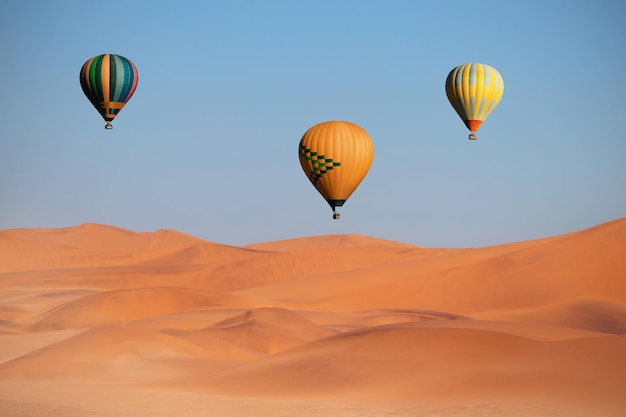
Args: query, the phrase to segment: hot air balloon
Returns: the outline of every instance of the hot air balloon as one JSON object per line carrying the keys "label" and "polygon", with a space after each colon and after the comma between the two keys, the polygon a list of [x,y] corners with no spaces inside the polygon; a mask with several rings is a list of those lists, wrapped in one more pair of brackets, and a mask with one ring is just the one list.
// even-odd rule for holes
{"label": "hot air balloon", "polygon": [[84,93],[106,122],[105,129],[112,129],[111,121],[115,118],[134,93],[138,82],[138,73],[134,64],[126,58],[118,55],[110,54],[104,54],[92,58],[85,62],[80,72],[80,83]]}
{"label": "hot air balloon", "polygon": [[340,215],[336,208],[342,206],[363,180],[372,164],[374,153],[372,141],[366,131],[356,124],[343,121],[327,121],[316,125],[307,130],[301,138],[298,151],[300,163],[304,172],[312,184],[328,203],[333,211],[333,219],[339,219]]}
{"label": "hot air balloon", "polygon": [[469,63],[455,67],[448,75],[445,86],[447,96],[451,104],[470,131],[469,140],[476,140],[476,132],[484,121],[498,104],[503,94],[504,82],[498,71],[488,65],[477,63]]}

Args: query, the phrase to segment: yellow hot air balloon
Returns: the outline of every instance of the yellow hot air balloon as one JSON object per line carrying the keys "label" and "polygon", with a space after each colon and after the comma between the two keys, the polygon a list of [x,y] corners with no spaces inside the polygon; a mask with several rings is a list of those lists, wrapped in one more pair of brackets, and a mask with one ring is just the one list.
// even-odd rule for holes
{"label": "yellow hot air balloon", "polygon": [[445,86],[447,96],[451,104],[470,131],[469,140],[476,140],[475,133],[484,121],[499,103],[504,92],[504,82],[499,72],[489,65],[477,63],[468,63],[456,67],[448,74]]}
{"label": "yellow hot air balloon", "polygon": [[363,180],[372,164],[374,154],[373,143],[365,130],[356,124],[343,121],[327,121],[316,125],[307,130],[302,137],[299,144],[299,158],[303,171],[314,186],[329,204],[333,211],[333,218],[337,220],[340,216],[336,208],[342,206]]}

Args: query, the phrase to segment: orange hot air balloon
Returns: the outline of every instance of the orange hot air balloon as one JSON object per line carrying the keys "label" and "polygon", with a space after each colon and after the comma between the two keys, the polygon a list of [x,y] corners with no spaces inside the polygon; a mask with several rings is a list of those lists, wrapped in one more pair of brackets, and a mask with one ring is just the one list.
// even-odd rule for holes
{"label": "orange hot air balloon", "polygon": [[299,144],[299,159],[303,170],[312,184],[328,203],[333,211],[333,218],[337,220],[340,216],[336,208],[342,206],[359,185],[365,177],[372,163],[374,154],[373,143],[365,130],[356,124],[344,121],[327,121],[316,125],[307,130],[302,137]]}

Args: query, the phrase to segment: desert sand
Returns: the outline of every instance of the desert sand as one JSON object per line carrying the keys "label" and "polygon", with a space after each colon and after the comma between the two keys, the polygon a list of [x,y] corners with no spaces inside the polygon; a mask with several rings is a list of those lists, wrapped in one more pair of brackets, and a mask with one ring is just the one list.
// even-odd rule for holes
{"label": "desert sand", "polygon": [[206,241],[176,231],[136,232],[99,224],[53,229],[13,229],[0,231],[0,416],[47,417],[346,416],[626,416],[626,217],[569,234],[488,247],[460,249],[429,248],[358,235],[315,236],[237,247]]}

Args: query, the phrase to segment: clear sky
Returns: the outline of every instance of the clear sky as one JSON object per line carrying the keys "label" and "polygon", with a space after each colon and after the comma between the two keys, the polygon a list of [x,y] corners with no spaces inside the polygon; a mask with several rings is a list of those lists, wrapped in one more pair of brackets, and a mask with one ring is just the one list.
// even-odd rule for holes
{"label": "clear sky", "polygon": [[[324,234],[353,233],[432,247],[478,247],[566,233],[626,216],[626,2],[616,1],[536,0],[525,1],[313,0],[130,1],[124,2],[3,0],[0,6],[0,229],[73,226],[86,222],[102,223],[138,231],[173,229],[218,243],[240,245]],[[333,220],[331,209],[306,178],[298,163],[297,146],[302,134],[315,123],[343,119],[363,126],[374,142],[375,158],[367,177],[341,210],[342,220]],[[469,142],[466,128],[448,102],[443,87],[449,70],[467,62],[485,62],[498,70],[506,83],[502,101],[478,132],[478,140]],[[78,77],[81,66],[89,57],[110,52],[132,59],[139,71],[139,84],[133,97],[115,120],[111,132],[83,94]]]}

